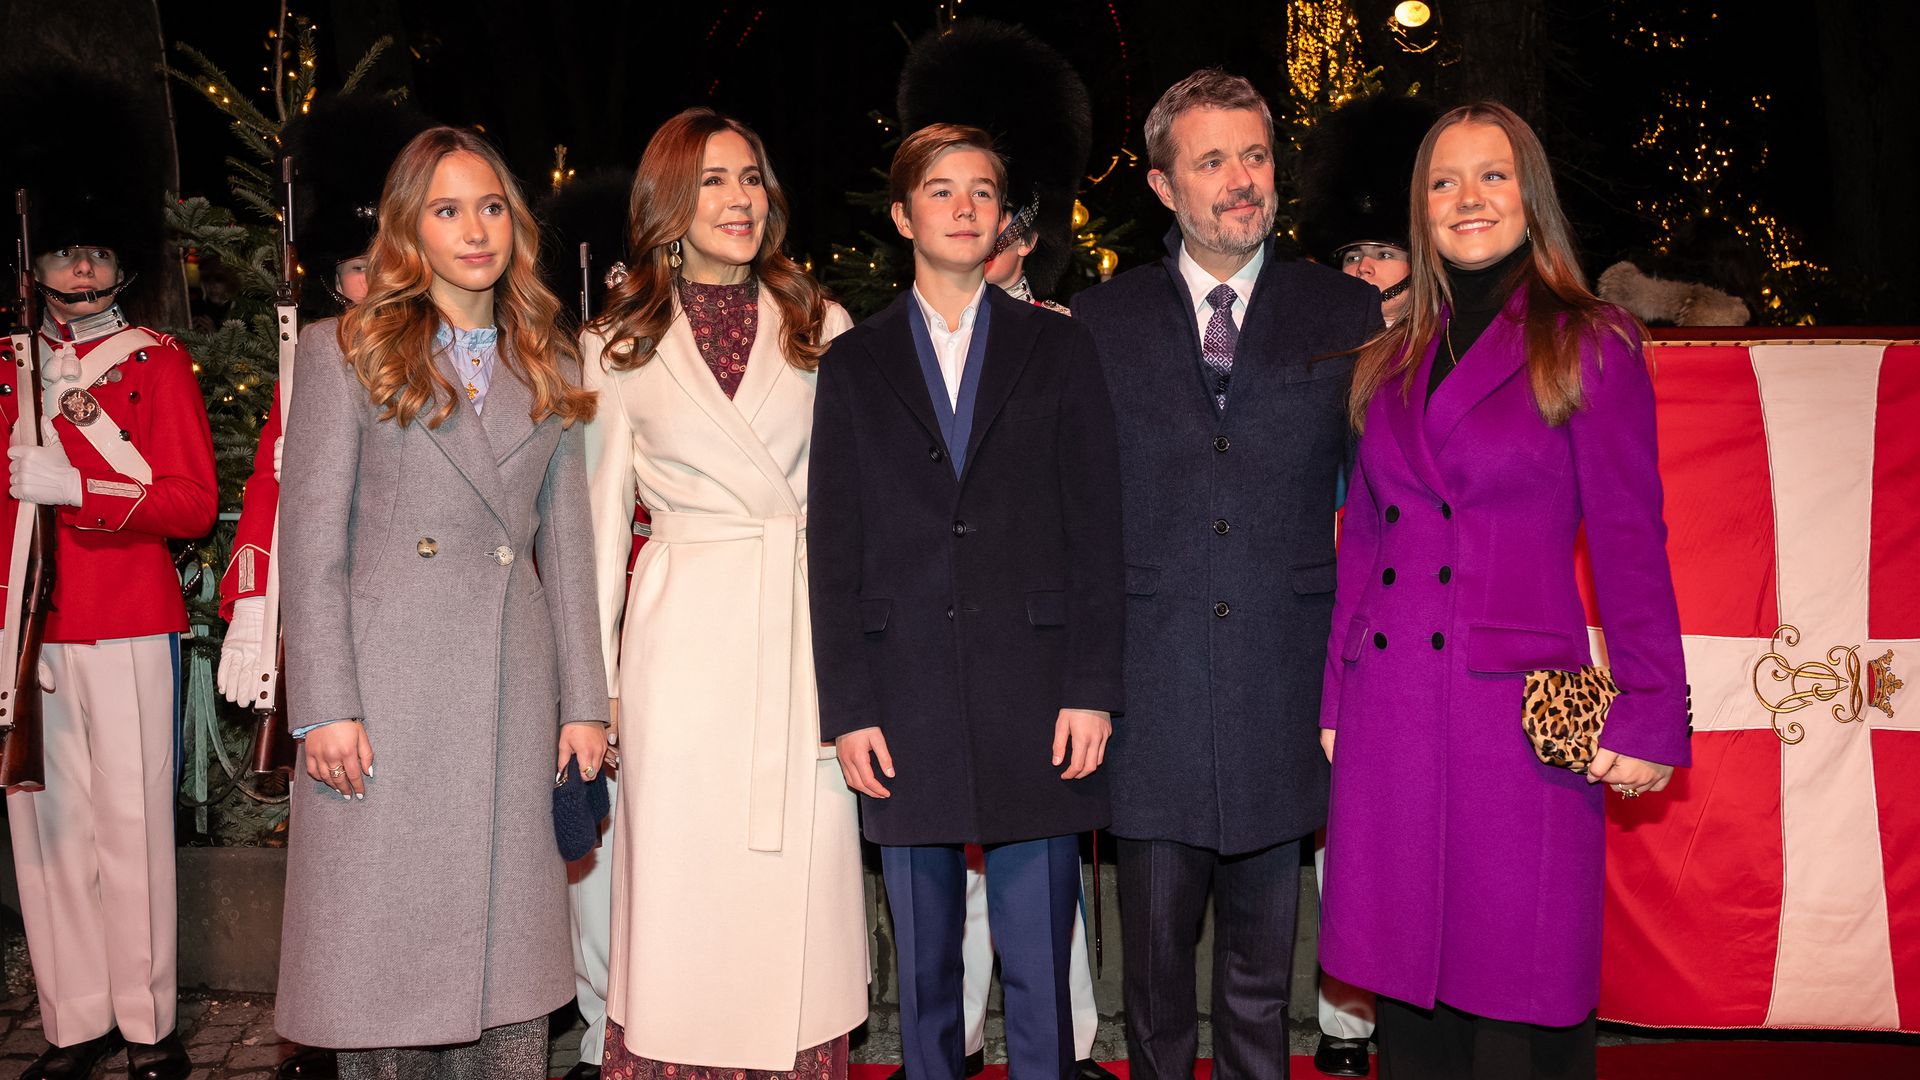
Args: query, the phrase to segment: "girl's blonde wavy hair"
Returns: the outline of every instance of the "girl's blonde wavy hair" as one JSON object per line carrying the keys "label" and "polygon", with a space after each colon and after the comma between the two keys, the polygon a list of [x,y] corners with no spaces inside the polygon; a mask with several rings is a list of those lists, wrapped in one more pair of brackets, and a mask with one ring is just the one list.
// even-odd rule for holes
{"label": "girl's blonde wavy hair", "polygon": [[339,318],[336,334],[343,353],[382,415],[406,426],[428,409],[427,427],[436,429],[456,408],[456,387],[435,360],[434,336],[444,318],[428,293],[435,276],[420,243],[420,229],[433,175],[442,158],[466,152],[482,159],[498,177],[511,224],[513,247],[506,268],[494,287],[496,325],[509,348],[501,350],[499,363],[533,391],[532,421],[558,416],[564,425],[592,418],[597,396],[578,385],[578,346],[570,335],[555,332],[562,306],[543,281],[538,269],[539,229],[520,188],[498,152],[483,138],[466,129],[441,125],[418,134],[400,153],[388,173],[378,207],[378,231],[370,250],[367,297]]}

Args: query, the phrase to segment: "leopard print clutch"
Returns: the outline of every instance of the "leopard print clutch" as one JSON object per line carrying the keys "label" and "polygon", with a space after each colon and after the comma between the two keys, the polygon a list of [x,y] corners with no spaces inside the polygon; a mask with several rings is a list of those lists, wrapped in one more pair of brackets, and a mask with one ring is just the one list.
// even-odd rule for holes
{"label": "leopard print clutch", "polygon": [[1598,742],[1611,701],[1620,693],[1607,669],[1588,664],[1576,672],[1553,669],[1528,671],[1524,685],[1523,726],[1540,762],[1584,774],[1598,749]]}

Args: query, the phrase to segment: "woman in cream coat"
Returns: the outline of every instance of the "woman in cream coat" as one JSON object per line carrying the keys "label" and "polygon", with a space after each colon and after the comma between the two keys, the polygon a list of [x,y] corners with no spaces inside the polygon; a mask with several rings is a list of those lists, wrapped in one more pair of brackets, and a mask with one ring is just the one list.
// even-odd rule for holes
{"label": "woman in cream coat", "polygon": [[[756,135],[704,107],[671,119],[649,142],[634,183],[629,248],[636,262],[582,342],[586,379],[602,396],[587,438],[602,623],[621,754],[605,1076],[700,1078],[717,1069],[844,1077],[848,1033],[867,1017],[867,956],[855,803],[818,728],[806,585],[805,499],[817,358],[851,320],[780,250],[788,211]],[[627,579],[635,495],[651,514],[651,537]]]}

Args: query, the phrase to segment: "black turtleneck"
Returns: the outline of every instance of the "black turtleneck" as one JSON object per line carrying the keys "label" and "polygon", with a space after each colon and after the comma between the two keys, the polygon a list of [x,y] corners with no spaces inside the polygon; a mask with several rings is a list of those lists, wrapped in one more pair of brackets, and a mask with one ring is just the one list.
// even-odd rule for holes
{"label": "black turtleneck", "polygon": [[1512,294],[1510,275],[1531,254],[1530,240],[1524,240],[1517,248],[1494,264],[1477,270],[1462,269],[1448,262],[1445,267],[1452,299],[1450,323],[1443,329],[1443,338],[1432,366],[1427,393],[1429,399],[1460,358],[1466,354],[1504,307]]}

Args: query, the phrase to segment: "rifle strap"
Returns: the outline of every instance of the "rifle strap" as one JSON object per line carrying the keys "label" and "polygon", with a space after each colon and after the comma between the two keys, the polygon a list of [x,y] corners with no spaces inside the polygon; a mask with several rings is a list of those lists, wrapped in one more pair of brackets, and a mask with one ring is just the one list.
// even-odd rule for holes
{"label": "rifle strap", "polygon": [[105,417],[90,389],[110,371],[140,350],[159,346],[159,341],[143,328],[130,327],[106,339],[77,360],[77,372],[73,362],[57,355],[72,346],[55,345],[56,356],[47,365],[47,371],[64,371],[45,385],[41,412],[50,431],[54,416],[63,416],[86,439],[116,473],[132,477],[144,486],[152,482],[152,469],[133,441],[123,438],[116,424],[98,422]]}

